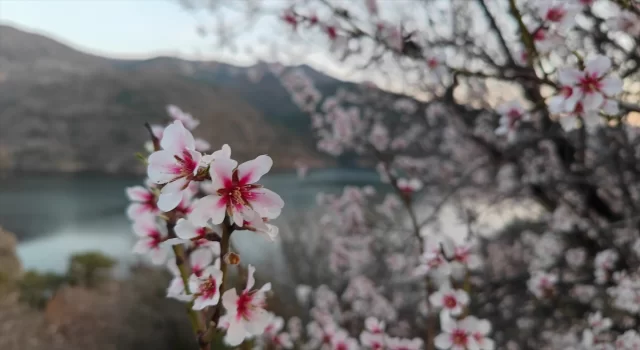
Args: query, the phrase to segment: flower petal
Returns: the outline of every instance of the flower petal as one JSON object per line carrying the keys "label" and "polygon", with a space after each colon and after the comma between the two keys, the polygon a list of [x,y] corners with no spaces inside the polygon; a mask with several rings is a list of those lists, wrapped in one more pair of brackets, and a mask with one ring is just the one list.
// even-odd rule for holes
{"label": "flower petal", "polygon": [[256,182],[265,174],[270,170],[273,164],[272,160],[269,156],[265,155],[260,155],[253,160],[245,162],[238,166],[238,177],[240,185],[251,184]]}
{"label": "flower petal", "polygon": [[252,265],[248,265],[247,274],[247,282],[246,286],[244,290],[247,291],[251,290],[255,283],[254,272],[255,274],[255,267]]}
{"label": "flower petal", "polygon": [[256,188],[251,191],[247,199],[255,211],[262,217],[273,219],[279,216],[282,208],[284,207],[284,202],[280,196],[271,190],[264,188]]}
{"label": "flower petal", "polygon": [[162,151],[158,151],[151,154],[148,159],[148,163],[147,174],[150,180],[158,184],[163,184],[171,181],[180,176],[181,168],[177,162],[172,152],[164,150]]}
{"label": "flower petal", "polygon": [[180,218],[176,224],[175,228],[175,232],[178,237],[186,240],[198,237],[197,231],[198,227],[186,219]]}
{"label": "flower petal", "polygon": [[206,226],[207,222],[211,220],[213,224],[217,225],[223,222],[226,213],[227,199],[214,194],[215,195],[209,195],[195,201],[193,205],[193,209],[188,218],[194,225],[202,227]]}
{"label": "flower petal", "polygon": [[582,106],[583,104],[584,111],[592,111],[599,110],[602,105],[604,102],[604,97],[601,93],[597,92],[593,92],[595,93],[591,93],[585,94],[585,95],[582,101]]}
{"label": "flower petal", "polygon": [[216,190],[226,188],[232,187],[232,181],[233,169],[237,166],[237,162],[228,158],[222,158],[214,160],[210,167],[210,174],[212,181],[212,187],[216,189]]}
{"label": "flower petal", "polygon": [[250,334],[254,335],[258,335],[262,334],[271,321],[273,316],[274,315],[263,309],[257,309],[253,314],[250,322],[246,322],[246,329]]}
{"label": "flower petal", "polygon": [[158,247],[150,250],[150,255],[152,263],[156,265],[160,265],[164,264],[168,255],[167,251],[161,247]]}
{"label": "flower petal", "polygon": [[434,340],[434,345],[439,349],[449,349],[453,344],[451,337],[449,334],[441,333],[436,336]]}
{"label": "flower petal", "polygon": [[128,199],[132,201],[145,202],[149,200],[152,196],[152,194],[145,188],[141,186],[132,186],[134,187],[130,187],[126,188],[126,192]]}
{"label": "flower petal", "polygon": [[231,320],[224,339],[227,345],[232,346],[237,346],[241,344],[247,335],[247,332],[243,326],[243,322],[239,321]]}
{"label": "flower petal", "polygon": [[193,135],[186,129],[181,121],[176,120],[164,130],[163,136],[161,142],[161,147],[165,150],[167,150],[175,154],[181,154],[183,150],[187,149],[191,150],[195,150],[195,141]]}
{"label": "flower petal", "polygon": [[621,79],[617,77],[613,76],[608,76],[601,80],[601,85],[600,89],[604,94],[608,96],[612,96],[617,94],[622,91],[623,87],[623,83]]}
{"label": "flower petal", "polygon": [[562,86],[573,86],[577,84],[584,75],[580,70],[573,68],[558,69],[558,80]]}
{"label": "flower petal", "polygon": [[158,208],[164,212],[168,212],[176,208],[180,203],[183,199],[184,195],[183,191],[187,182],[186,178],[181,178],[176,180],[165,185],[162,190],[157,203]]}
{"label": "flower petal", "polygon": [[611,68],[612,62],[608,57],[600,55],[588,61],[585,66],[585,72],[590,74],[594,74],[598,77],[604,76]]}
{"label": "flower petal", "polygon": [[236,306],[236,303],[238,299],[238,296],[236,291],[235,288],[230,288],[232,289],[226,290],[222,296],[222,301],[223,305],[230,313],[234,311]]}
{"label": "flower petal", "polygon": [[196,139],[195,140],[195,150],[201,152],[208,151],[211,147],[210,143],[205,140],[198,138]]}
{"label": "flower petal", "polygon": [[[209,265],[213,260],[213,254],[212,250],[208,249],[197,249],[191,253],[190,257],[189,257],[191,265],[194,266],[204,267]],[[216,272],[209,269],[212,268],[218,270],[211,266],[212,267],[207,267],[203,274],[208,275],[213,274],[211,273]],[[215,280],[218,281],[220,280]]]}

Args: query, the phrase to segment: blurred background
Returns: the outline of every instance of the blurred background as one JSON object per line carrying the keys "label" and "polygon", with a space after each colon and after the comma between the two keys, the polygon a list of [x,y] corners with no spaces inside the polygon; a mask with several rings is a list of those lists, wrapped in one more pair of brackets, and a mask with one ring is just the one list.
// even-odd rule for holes
{"label": "blurred background", "polygon": [[[193,349],[195,340],[182,304],[166,298],[170,274],[131,251],[136,241],[127,212],[125,188],[145,183],[148,134],[145,124],[166,125],[172,121],[166,107],[173,104],[200,121],[193,135],[209,143],[212,152],[229,143],[234,159],[243,162],[265,153],[274,159],[273,169],[260,183],[283,197],[286,208],[273,223],[280,228],[280,239],[274,243],[245,230],[233,234],[232,243],[246,263],[259,266],[257,280],[275,285],[270,310],[287,319],[287,330],[329,317],[356,339],[369,315],[387,322],[388,334],[408,342],[412,337],[433,341],[437,315],[430,305],[440,264],[459,268],[449,282],[474,294],[464,312],[492,321],[492,337],[501,349],[564,349],[579,343],[587,318],[599,320],[604,312],[618,325],[596,341],[609,341],[640,323],[639,169],[640,140],[637,74],[640,70],[638,8],[625,0],[595,0],[543,1],[439,0],[0,0],[0,349]],[[551,112],[550,101],[559,86],[554,81],[560,69],[582,67],[584,58],[606,54],[625,91],[605,97],[620,109],[605,116],[598,105],[590,116],[581,108]],[[444,242],[453,237],[454,257],[445,256]],[[416,274],[417,267],[431,269],[429,279]],[[301,302],[299,286],[314,302]]]}
{"label": "blurred background", "polygon": [[[8,303],[0,313],[0,349],[65,349],[91,347],[122,349],[181,348],[180,341],[193,345],[181,308],[164,308],[164,289],[169,278],[163,272],[148,270],[141,259],[130,252],[136,240],[124,211],[129,203],[124,188],[143,183],[145,166],[136,156],[149,138],[144,123],[161,124],[171,121],[164,107],[175,104],[201,121],[195,135],[210,142],[214,150],[227,143],[232,146],[234,158],[243,161],[267,153],[275,160],[273,171],[262,183],[282,196],[288,208],[276,224],[288,231],[291,221],[312,207],[318,192],[338,192],[346,185],[379,185],[378,176],[369,164],[359,164],[348,156],[336,159],[316,150],[309,114],[301,110],[275,73],[300,71],[313,79],[322,94],[331,95],[342,89],[353,88],[360,77],[342,70],[329,56],[293,48],[281,56],[273,45],[262,45],[275,29],[266,24],[263,33],[235,41],[203,35],[200,25],[208,19],[177,1],[147,0],[0,0],[0,235],[0,269],[5,280],[22,275],[19,307],[15,302],[16,295],[6,294]],[[249,260],[276,265],[277,247],[264,241],[254,245]],[[117,279],[96,291],[68,286],[93,284],[83,271],[106,270]],[[119,280],[143,280],[138,284],[154,287],[138,288]],[[311,169],[303,180],[295,171],[302,166]],[[234,22],[234,12],[220,12],[227,22]],[[157,331],[165,333],[154,341],[148,339]]]}

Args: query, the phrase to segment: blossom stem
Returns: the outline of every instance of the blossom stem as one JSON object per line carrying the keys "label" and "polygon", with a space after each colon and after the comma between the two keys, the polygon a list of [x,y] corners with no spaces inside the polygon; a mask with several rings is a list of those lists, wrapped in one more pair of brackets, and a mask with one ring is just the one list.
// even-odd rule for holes
{"label": "blossom stem", "polygon": [[[229,252],[230,242],[230,237],[234,229],[233,225],[229,223],[228,217],[226,217],[222,225],[222,235],[220,243],[220,269],[222,272],[222,280],[220,284],[220,293],[224,293],[225,281],[227,277],[227,267],[228,265],[225,261],[225,255]],[[222,303],[220,302],[216,307],[211,319],[211,326],[200,336],[199,341],[202,344],[209,344],[214,338],[222,310]]]}
{"label": "blossom stem", "polygon": [[[186,294],[190,295],[191,293],[188,282],[191,268],[188,264],[185,251],[183,245],[174,245],[173,249],[176,259],[176,264],[179,270],[181,278],[183,282]],[[198,341],[201,335],[206,331],[206,326],[200,314],[192,309],[192,303],[187,304],[187,305],[187,313]],[[167,227],[169,234],[175,236],[174,229],[174,225],[168,222]],[[200,350],[208,349],[208,344],[203,344],[200,342]]]}

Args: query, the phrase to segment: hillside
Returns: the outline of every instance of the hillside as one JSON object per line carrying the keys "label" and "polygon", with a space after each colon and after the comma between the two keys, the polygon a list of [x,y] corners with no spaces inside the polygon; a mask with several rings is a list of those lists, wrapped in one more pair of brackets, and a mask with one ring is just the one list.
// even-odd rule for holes
{"label": "hillside", "polygon": [[[225,142],[231,144],[236,158],[240,160],[249,159],[259,153],[269,153],[276,161],[276,165],[282,168],[291,168],[296,160],[301,160],[313,166],[324,166],[332,163],[329,159],[315,150],[304,125],[308,125],[308,120],[303,120],[293,129],[288,121],[278,122],[278,110],[266,110],[242,98],[254,95],[223,79],[208,79],[203,71],[200,76],[178,64],[171,70],[170,65],[180,60],[168,58],[165,63],[157,66],[157,61],[120,61],[85,54],[48,38],[25,32],[6,26],[0,26],[0,167],[6,170],[71,171],[139,172],[144,170],[134,156],[146,139],[144,122],[155,123],[168,120],[163,107],[169,103],[176,104],[203,121],[196,133],[218,147]],[[274,105],[292,104],[287,95]]]}

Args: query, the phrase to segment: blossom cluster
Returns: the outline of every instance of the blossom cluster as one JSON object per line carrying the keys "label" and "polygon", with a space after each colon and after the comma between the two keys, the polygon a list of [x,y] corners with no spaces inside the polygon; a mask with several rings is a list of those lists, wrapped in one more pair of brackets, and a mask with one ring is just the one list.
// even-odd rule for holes
{"label": "blossom cluster", "polygon": [[[279,195],[261,186],[258,182],[270,169],[273,163],[270,157],[263,155],[241,164],[231,158],[231,148],[227,145],[210,154],[201,153],[209,144],[194,138],[191,132],[200,122],[174,105],[166,108],[173,121],[166,127],[150,126],[152,151],[147,160],[147,180],[144,185],[127,188],[126,192],[132,202],[126,212],[133,223],[133,230],[139,239],[134,248],[135,253],[148,255],[154,264],[167,266],[173,277],[167,289],[167,297],[186,302],[197,318],[211,319],[225,334],[226,343],[233,346],[240,345],[245,339],[263,335],[273,320],[273,315],[265,310],[267,294],[271,289],[270,282],[255,290],[255,267],[249,265],[246,269],[246,285],[239,295],[234,287],[228,288],[227,266],[239,264],[239,255],[231,251],[229,241],[233,230],[244,230],[256,232],[272,240],[278,236],[278,228],[267,222],[279,216],[284,205]],[[205,326],[196,330],[199,337],[216,332],[214,326]],[[198,338],[199,342],[206,342],[212,339]]]}

